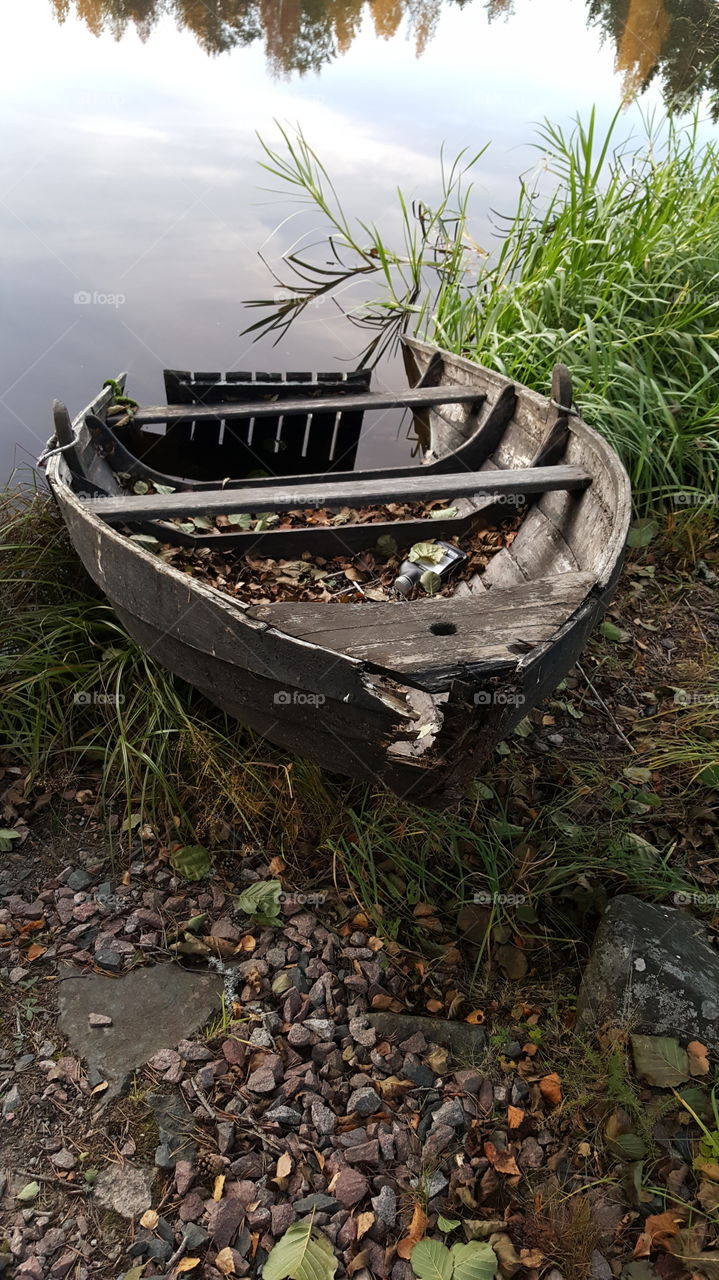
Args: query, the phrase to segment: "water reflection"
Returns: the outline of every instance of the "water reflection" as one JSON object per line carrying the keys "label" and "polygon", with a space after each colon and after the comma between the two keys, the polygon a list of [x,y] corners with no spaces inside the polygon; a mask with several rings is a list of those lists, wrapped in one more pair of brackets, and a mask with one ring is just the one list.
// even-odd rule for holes
{"label": "water reflection", "polygon": [[277,75],[315,71],[348,50],[359,31],[364,13],[369,10],[377,37],[392,38],[406,19],[418,56],[424,51],[435,29],[443,5],[464,6],[473,0],[50,0],[56,17],[61,21],[72,15],[82,18],[95,35],[110,31],[118,40],[132,25],[145,40],[161,16],[170,15],[181,29],[191,30],[207,53],[219,53],[263,39],[270,68]]}
{"label": "water reflection", "polygon": [[[390,39],[405,22],[418,56],[432,38],[442,8],[484,3],[489,20],[512,16],[513,0],[49,0],[60,22],[72,14],[82,19],[95,35],[110,32],[118,39],[131,26],[146,40],[161,17],[170,15],[181,29],[191,30],[207,53],[218,53],[263,40],[270,68],[278,75],[316,71],[349,49],[367,13],[379,38]],[[645,89],[658,76],[666,99],[684,108],[707,91],[715,114],[719,111],[719,6],[715,0],[587,0],[587,22],[598,27],[615,45],[617,69],[623,73],[627,101]]]}

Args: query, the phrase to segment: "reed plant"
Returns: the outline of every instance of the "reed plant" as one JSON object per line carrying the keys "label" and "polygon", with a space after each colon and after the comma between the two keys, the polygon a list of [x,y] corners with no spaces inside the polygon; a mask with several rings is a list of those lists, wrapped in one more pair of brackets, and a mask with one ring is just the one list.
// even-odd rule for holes
{"label": "reed plant", "polygon": [[716,509],[719,477],[719,159],[716,144],[705,139],[699,119],[644,121],[642,135],[620,141],[624,117],[618,114],[601,134],[593,111],[586,123],[578,119],[569,131],[546,121],[538,130],[535,167],[519,179],[515,208],[507,216],[491,215],[497,235],[496,249],[487,253],[477,242],[471,184],[486,149],[441,166],[441,197],[434,207],[399,193],[402,233],[396,245],[375,226],[348,217],[321,161],[304,137],[283,131],[279,147],[265,145],[266,167],[284,190],[307,201],[322,215],[321,253],[296,249],[286,260],[284,315],[268,300],[266,316],[253,327],[271,331],[319,295],[335,290],[339,304],[354,270],[365,287],[373,274],[382,282],[378,296],[348,309],[352,320],[371,331],[365,359],[385,349],[378,336],[408,331],[496,369],[537,390],[547,392],[553,364],[561,360],[570,367],[581,412],[613,443],[629,470],[638,511],[675,500]]}

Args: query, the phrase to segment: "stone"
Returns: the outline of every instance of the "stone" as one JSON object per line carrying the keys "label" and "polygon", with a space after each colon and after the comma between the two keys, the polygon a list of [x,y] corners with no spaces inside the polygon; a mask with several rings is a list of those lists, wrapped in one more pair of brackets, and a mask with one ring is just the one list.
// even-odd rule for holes
{"label": "stone", "polygon": [[92,883],[93,877],[85,870],[80,868],[73,871],[67,878],[65,882],[67,886],[75,892],[81,892],[88,888]]}
{"label": "stone", "polygon": [[175,1181],[175,1185],[178,1195],[183,1196],[189,1189],[194,1179],[194,1171],[190,1161],[183,1159],[176,1162],[174,1175]]}
{"label": "stone", "polygon": [[296,1213],[303,1213],[312,1211],[333,1213],[341,1207],[339,1201],[332,1196],[327,1195],[323,1193],[312,1193],[294,1202],[293,1207]]}
{"label": "stone", "polygon": [[141,1216],[152,1204],[152,1194],[153,1170],[125,1163],[121,1165],[110,1165],[99,1171],[94,1187],[94,1199],[103,1208],[112,1210],[128,1220]]}
{"label": "stone", "polygon": [[517,1160],[519,1167],[524,1171],[528,1171],[536,1170],[542,1167],[545,1158],[542,1148],[534,1137],[530,1136],[523,1141]]}
{"label": "stone", "polygon": [[378,1221],[387,1228],[394,1227],[397,1213],[397,1197],[395,1192],[390,1186],[383,1186],[379,1194],[371,1198],[371,1204]]}
{"label": "stone", "polygon": [[244,1205],[237,1199],[227,1197],[213,1206],[208,1215],[208,1227],[216,1248],[218,1251],[230,1245],[237,1232],[245,1214]]}
{"label": "stone", "polygon": [[273,1236],[277,1238],[284,1234],[294,1221],[296,1216],[295,1208],[292,1204],[286,1203],[272,1206],[270,1211],[271,1215],[271,1231]]}
{"label": "stone", "polygon": [[123,966],[122,956],[118,951],[108,948],[103,948],[97,951],[94,958],[98,967],[109,972],[118,973],[122,970]]}
{"label": "stone", "polygon": [[486,1031],[483,1026],[431,1017],[385,1012],[372,1012],[367,1015],[369,1023],[376,1029],[381,1036],[391,1038],[395,1041],[405,1041],[415,1033],[424,1037],[428,1044],[437,1044],[449,1048],[455,1056],[468,1056],[482,1052],[486,1045]]}
{"label": "stone", "polygon": [[410,1061],[405,1061],[400,1073],[402,1077],[410,1080],[420,1088],[432,1088],[435,1082],[435,1075],[429,1067],[421,1063]]}
{"label": "stone", "polygon": [[[76,1053],[87,1059],[89,1065],[100,1070],[110,1086],[103,1096],[103,1101],[109,1101],[120,1093],[129,1075],[169,1045],[174,1045],[204,1024],[219,1004],[222,987],[220,974],[184,970],[171,962],[133,970],[116,979],[96,975],[78,976],[74,968],[61,970],[59,986],[59,1026]],[[100,1034],[88,1024],[89,1014],[100,1008],[113,1020]],[[61,980],[71,974],[72,981]]]}
{"label": "stone", "polygon": [[483,1076],[475,1068],[463,1068],[454,1073],[454,1078],[458,1086],[463,1092],[474,1095],[478,1094],[482,1086],[483,1080]]}
{"label": "stone", "polygon": [[378,1140],[371,1140],[366,1142],[357,1144],[347,1148],[345,1154],[345,1158],[349,1164],[378,1164],[380,1160],[379,1145]]}
{"label": "stone", "polygon": [[377,1036],[377,1032],[374,1027],[367,1026],[367,1018],[363,1015],[349,1019],[349,1032],[355,1042],[366,1048],[372,1048],[376,1044]]}
{"label": "stone", "polygon": [[311,1107],[311,1115],[312,1123],[319,1134],[325,1136],[333,1134],[335,1131],[337,1120],[333,1111],[327,1106],[322,1103],[315,1101]]}
{"label": "stone", "polygon": [[271,1093],[275,1091],[276,1085],[275,1078],[271,1069],[267,1067],[261,1067],[252,1072],[247,1081],[247,1086],[251,1091],[259,1093]]}
{"label": "stone", "polygon": [[344,1208],[350,1209],[365,1197],[369,1189],[369,1184],[367,1178],[357,1170],[345,1167],[338,1175],[332,1186],[333,1194]]}
{"label": "stone", "polygon": [[21,1095],[16,1083],[11,1088],[5,1095],[3,1099],[2,1111],[3,1117],[16,1113],[21,1105]]}
{"label": "stone", "polygon": [[610,901],[600,924],[579,993],[576,1024],[581,1031],[609,1024],[632,1027],[632,1031],[657,1036],[673,1036],[684,1043],[698,1039],[715,1055],[719,1050],[719,954],[711,945],[704,925],[680,909],[646,903],[631,895],[621,895]]}
{"label": "stone", "polygon": [[314,1018],[306,1018],[303,1025],[307,1029],[317,1036],[321,1040],[326,1041],[334,1039],[335,1028],[334,1024],[328,1019]]}
{"label": "stone", "polygon": [[455,1137],[453,1128],[444,1124],[436,1124],[432,1128],[423,1146],[423,1158],[425,1162],[432,1160],[445,1151]]}
{"label": "stone", "polygon": [[52,1163],[56,1168],[67,1171],[74,1169],[77,1164],[77,1159],[71,1151],[67,1148],[63,1148],[59,1151],[50,1157]]}
{"label": "stone", "polygon": [[287,1038],[288,1044],[295,1048],[303,1047],[311,1043],[312,1039],[311,1031],[302,1024],[293,1024],[288,1031]]}
{"label": "stone", "polygon": [[382,1106],[381,1100],[374,1088],[368,1086],[353,1090],[347,1104],[347,1114],[355,1112],[364,1117],[371,1115],[380,1110]]}
{"label": "stone", "polygon": [[112,1019],[109,1015],[101,1013],[91,1012],[88,1016],[88,1023],[90,1027],[96,1028],[112,1026]]}
{"label": "stone", "polygon": [[164,1048],[155,1053],[148,1060],[147,1065],[154,1070],[164,1072],[181,1063],[181,1059],[179,1053],[174,1049]]}
{"label": "stone", "polygon": [[302,1114],[297,1110],[288,1106],[282,1105],[277,1105],[266,1111],[264,1115],[263,1119],[279,1123],[291,1128],[297,1128],[302,1122]]}
{"label": "stone", "polygon": [[223,1056],[228,1064],[243,1066],[247,1055],[247,1047],[237,1039],[230,1037],[223,1042],[221,1049]]}
{"label": "stone", "polygon": [[446,1101],[433,1113],[432,1120],[432,1125],[448,1125],[454,1128],[464,1128],[466,1124],[466,1118],[464,1110],[459,1099],[454,1098]]}
{"label": "stone", "polygon": [[183,1239],[186,1243],[187,1247],[186,1252],[191,1254],[195,1251],[203,1248],[209,1241],[209,1233],[203,1228],[192,1222],[188,1223],[183,1232]]}
{"label": "stone", "polygon": [[202,1198],[197,1191],[190,1191],[184,1198],[179,1207],[179,1216],[182,1221],[187,1222],[192,1222],[201,1217],[204,1212],[205,1206]]}

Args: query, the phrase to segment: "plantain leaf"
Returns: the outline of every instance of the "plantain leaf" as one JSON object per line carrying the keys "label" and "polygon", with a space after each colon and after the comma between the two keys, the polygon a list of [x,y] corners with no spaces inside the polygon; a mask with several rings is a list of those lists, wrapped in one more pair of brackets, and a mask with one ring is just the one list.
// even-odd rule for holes
{"label": "plantain leaf", "polygon": [[437,594],[441,587],[441,579],[439,575],[431,570],[427,570],[422,573],[420,577],[420,584],[425,592],[428,596],[433,596]]}
{"label": "plantain leaf", "polygon": [[274,1246],[266,1261],[262,1272],[263,1280],[333,1280],[338,1264],[328,1239],[312,1227],[312,1220],[308,1219],[292,1225]]}

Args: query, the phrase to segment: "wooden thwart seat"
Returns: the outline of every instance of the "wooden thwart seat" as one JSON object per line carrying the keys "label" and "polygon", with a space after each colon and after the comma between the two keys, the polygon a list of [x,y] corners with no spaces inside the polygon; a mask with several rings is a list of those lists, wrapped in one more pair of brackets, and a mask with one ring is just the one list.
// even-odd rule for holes
{"label": "wooden thwart seat", "polygon": [[536,468],[519,468],[477,473],[467,472],[456,475],[435,474],[373,480],[294,484],[284,492],[278,485],[270,497],[265,487],[248,487],[238,490],[213,489],[195,493],[130,495],[89,500],[87,504],[90,510],[111,523],[123,523],[148,519],[169,519],[197,515],[215,516],[222,514],[267,512],[306,508],[332,508],[369,506],[377,503],[420,502],[440,498],[505,496],[520,496],[557,490],[572,491],[582,490],[591,483],[591,476],[582,467],[571,465],[556,465]]}
{"label": "wooden thwart seat", "polygon": [[324,396],[272,399],[272,385],[263,384],[268,398],[255,401],[206,404],[151,406],[136,411],[132,421],[139,426],[164,423],[173,424],[225,421],[241,418],[275,417],[296,414],[311,414],[377,410],[401,407],[422,408],[445,404],[471,404],[483,398],[476,388],[451,385],[433,388],[409,390],[403,393],[366,393],[359,396],[349,394],[328,397]]}
{"label": "wooden thwart seat", "polygon": [[439,598],[408,602],[370,602],[354,604],[281,603],[251,607],[248,615],[284,633],[402,675],[409,682],[432,692],[446,687],[451,678],[476,679],[511,672],[525,652],[548,641],[582,604],[595,582],[593,574],[570,572],[512,587],[492,589],[480,596]]}

